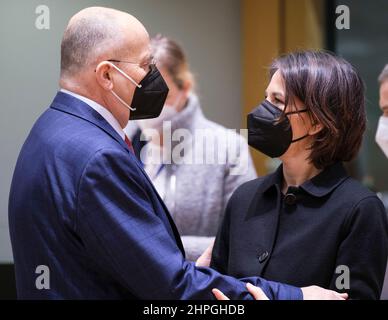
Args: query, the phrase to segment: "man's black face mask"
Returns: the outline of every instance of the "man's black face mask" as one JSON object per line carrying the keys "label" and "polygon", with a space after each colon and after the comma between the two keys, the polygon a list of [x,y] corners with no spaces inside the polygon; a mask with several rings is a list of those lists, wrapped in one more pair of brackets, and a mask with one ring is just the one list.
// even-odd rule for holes
{"label": "man's black face mask", "polygon": [[109,61],[109,63],[122,75],[135,85],[136,87],[132,101],[131,106],[130,106],[112,90],[112,94],[124,105],[131,111],[130,113],[129,120],[149,119],[158,117],[162,110],[169,91],[169,89],[162,76],[157,68],[154,64],[150,64],[150,70],[139,84],[123,71],[110,61]]}

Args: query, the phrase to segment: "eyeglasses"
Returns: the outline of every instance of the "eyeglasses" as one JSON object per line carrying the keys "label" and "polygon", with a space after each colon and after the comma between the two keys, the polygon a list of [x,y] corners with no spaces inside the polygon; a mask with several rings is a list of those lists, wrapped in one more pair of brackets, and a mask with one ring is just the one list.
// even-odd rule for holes
{"label": "eyeglasses", "polygon": [[120,60],[112,59],[106,60],[110,62],[121,63],[126,63],[136,65],[148,72],[151,71],[156,64],[155,58],[151,56],[151,57],[147,59],[147,61],[143,63],[139,63],[135,62]]}

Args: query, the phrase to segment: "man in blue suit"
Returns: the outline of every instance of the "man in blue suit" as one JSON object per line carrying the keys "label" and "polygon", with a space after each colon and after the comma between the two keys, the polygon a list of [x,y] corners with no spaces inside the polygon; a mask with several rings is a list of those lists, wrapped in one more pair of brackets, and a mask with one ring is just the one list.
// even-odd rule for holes
{"label": "man in blue suit", "polygon": [[[60,90],[51,105],[36,122],[22,148],[15,169],[9,199],[9,222],[15,265],[18,297],[24,299],[212,299],[212,288],[218,288],[231,299],[251,299],[245,283],[250,282],[261,288],[270,299],[299,299],[303,297],[301,289],[256,278],[240,280],[224,276],[209,268],[196,267],[194,263],[186,261],[178,232],[166,208],[131,150],[131,145],[123,130],[129,119],[158,117],[169,90],[149,57],[149,36],[141,23],[129,14],[106,8],[87,8],[76,14],[70,21],[62,40]],[[337,293],[315,287],[304,288],[304,298],[319,298],[342,299]],[[42,284],[40,270],[48,272]]]}

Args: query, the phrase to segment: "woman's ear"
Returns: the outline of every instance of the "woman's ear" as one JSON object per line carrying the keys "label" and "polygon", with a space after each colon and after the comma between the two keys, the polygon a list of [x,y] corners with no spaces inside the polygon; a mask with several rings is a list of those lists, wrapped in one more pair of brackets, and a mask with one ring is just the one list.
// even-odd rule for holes
{"label": "woman's ear", "polygon": [[112,69],[109,63],[104,61],[100,63],[99,63],[97,67],[96,66],[95,74],[97,83],[104,89],[108,91],[112,90],[113,88],[113,83],[112,79],[111,74]]}
{"label": "woman's ear", "polygon": [[323,129],[323,125],[320,123],[313,121],[312,120],[312,124],[309,130],[308,134],[312,136],[312,135],[316,135],[318,133]]}
{"label": "woman's ear", "polygon": [[183,84],[183,86],[182,90],[186,98],[187,97],[188,97],[193,88],[193,84],[192,81],[186,80],[185,80]]}

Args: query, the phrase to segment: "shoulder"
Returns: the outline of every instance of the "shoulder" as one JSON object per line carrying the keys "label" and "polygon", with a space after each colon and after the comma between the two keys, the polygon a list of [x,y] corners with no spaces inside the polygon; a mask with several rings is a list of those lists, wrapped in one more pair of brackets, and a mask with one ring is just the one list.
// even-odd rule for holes
{"label": "shoulder", "polygon": [[246,202],[251,200],[255,196],[262,185],[266,180],[268,176],[264,176],[245,182],[238,187],[236,189],[233,193],[231,197],[229,202],[232,204],[237,204],[241,202],[247,203]]}
{"label": "shoulder", "polygon": [[374,197],[378,199],[376,193],[373,192],[358,181],[350,177],[348,177],[339,187],[337,191],[337,192],[341,192],[343,195],[348,196],[352,203],[353,202],[358,202],[366,198]]}
{"label": "shoulder", "polygon": [[349,178],[336,190],[343,200],[344,205],[346,205],[347,213],[345,224],[349,225],[357,221],[364,221],[361,223],[370,224],[379,223],[386,227],[387,223],[387,213],[383,203],[376,194],[364,186],[359,182],[352,178]]}
{"label": "shoulder", "polygon": [[79,153],[80,156],[85,157],[87,153],[91,156],[102,150],[108,150],[112,152],[115,150],[120,153],[127,154],[126,150],[117,139],[119,139],[118,134],[115,139],[111,134],[105,131],[96,125],[83,119],[70,115],[67,118],[65,114],[61,120],[61,124],[54,128],[55,132],[55,137],[69,150],[73,150]]}
{"label": "shoulder", "polygon": [[120,140],[119,136],[115,137],[94,124],[81,118],[51,109],[53,111],[48,111],[50,117],[56,117],[54,121],[45,121],[46,129],[42,140],[55,156],[56,161],[60,161],[61,165],[71,167],[82,174],[98,169],[100,175],[107,174],[117,174],[119,168],[125,168],[128,172],[128,168],[132,168],[136,170],[135,158]]}
{"label": "shoulder", "polygon": [[[339,187],[336,191],[341,198],[343,202],[350,210],[352,212],[358,209],[363,208],[373,207],[385,213],[385,209],[382,201],[378,198],[377,194],[373,192],[358,181],[350,177],[349,176]],[[376,211],[375,209],[371,214]]]}

